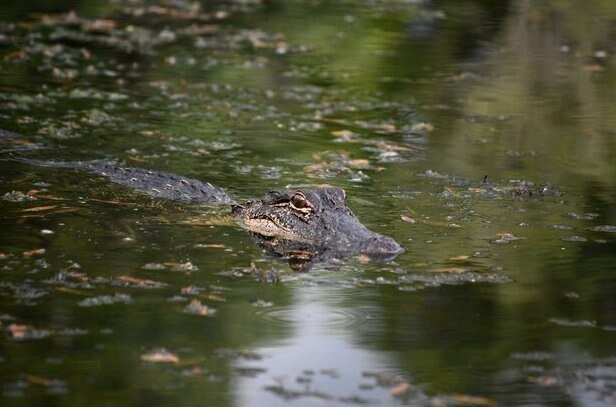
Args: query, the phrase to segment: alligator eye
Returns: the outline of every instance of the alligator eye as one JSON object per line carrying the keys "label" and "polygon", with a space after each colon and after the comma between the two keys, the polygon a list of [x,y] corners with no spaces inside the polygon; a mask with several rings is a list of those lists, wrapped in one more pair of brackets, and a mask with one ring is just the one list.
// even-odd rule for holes
{"label": "alligator eye", "polygon": [[292,196],[291,201],[292,206],[293,206],[298,209],[301,209],[307,206],[308,202],[306,198],[302,193],[297,192]]}

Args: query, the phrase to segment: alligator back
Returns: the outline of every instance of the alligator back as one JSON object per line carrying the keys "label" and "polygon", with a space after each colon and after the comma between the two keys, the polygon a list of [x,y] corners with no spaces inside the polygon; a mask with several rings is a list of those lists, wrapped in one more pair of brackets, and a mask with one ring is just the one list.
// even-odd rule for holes
{"label": "alligator back", "polygon": [[86,168],[107,177],[114,182],[148,194],[154,197],[174,200],[205,203],[210,204],[227,204],[233,202],[233,199],[221,188],[197,180],[163,172],[152,171],[140,168],[122,167],[110,164],[94,164],[90,163]]}
{"label": "alligator back", "polygon": [[95,161],[83,162],[79,161],[71,162],[44,161],[21,158],[13,158],[14,160],[33,165],[46,167],[84,169],[108,178],[113,182],[147,194],[157,198],[181,201],[195,202],[207,204],[227,204],[235,202],[222,188],[193,179],[164,172],[152,171],[145,169],[120,166],[106,162]]}

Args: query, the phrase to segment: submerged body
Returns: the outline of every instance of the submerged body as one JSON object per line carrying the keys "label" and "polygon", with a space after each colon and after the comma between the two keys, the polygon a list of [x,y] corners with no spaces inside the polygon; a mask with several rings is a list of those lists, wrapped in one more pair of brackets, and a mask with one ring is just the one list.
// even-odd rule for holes
{"label": "submerged body", "polygon": [[[403,250],[393,239],[371,231],[362,225],[347,205],[345,192],[338,188],[306,188],[293,191],[271,191],[260,199],[249,201],[242,205],[232,204],[231,216],[244,228],[250,232],[270,239],[276,238],[344,252],[372,254],[398,254]],[[90,164],[85,167],[99,173],[120,184],[125,185],[159,198],[214,204],[231,204],[235,201],[223,190],[208,183],[171,174],[134,168],[120,167],[108,164]]]}
{"label": "submerged body", "polygon": [[83,169],[99,174],[117,183],[159,198],[215,205],[231,204],[231,216],[245,229],[258,239],[258,243],[278,256],[287,258],[293,264],[293,260],[301,259],[301,269],[319,259],[339,258],[354,253],[382,259],[391,259],[404,250],[393,239],[371,231],[361,224],[348,206],[344,190],[337,188],[308,188],[291,191],[270,191],[263,198],[249,201],[241,205],[235,203],[234,199],[221,188],[196,180],[168,173],[121,166],[102,162],[53,162],[19,159],[19,161],[40,166]]}

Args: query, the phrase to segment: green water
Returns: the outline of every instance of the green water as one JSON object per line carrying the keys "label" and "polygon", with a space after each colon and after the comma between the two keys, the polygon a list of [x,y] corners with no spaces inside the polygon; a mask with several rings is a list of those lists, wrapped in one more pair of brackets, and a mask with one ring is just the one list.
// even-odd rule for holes
{"label": "green water", "polygon": [[[616,405],[616,132],[616,6],[613,1],[463,1],[417,2],[400,0],[312,1],[120,1],[24,2],[5,0],[0,10],[0,128],[17,134],[0,133],[0,396],[1,406],[82,405],[332,406],[363,405]],[[353,256],[335,265],[317,265],[306,273],[294,273],[285,261],[267,256],[248,234],[226,218],[227,209],[158,201],[84,171],[28,165],[11,159],[18,156],[55,161],[104,159],[195,178],[224,187],[240,200],[257,197],[272,189],[327,184],[345,188],[351,209],[368,228],[396,239],[406,251],[387,264]]]}

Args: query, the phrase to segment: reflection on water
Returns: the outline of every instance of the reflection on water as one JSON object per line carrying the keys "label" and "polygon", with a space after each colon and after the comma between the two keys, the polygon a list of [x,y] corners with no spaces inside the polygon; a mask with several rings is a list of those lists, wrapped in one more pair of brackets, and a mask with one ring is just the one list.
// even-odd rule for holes
{"label": "reflection on water", "polygon": [[[112,405],[157,404],[180,405],[614,405],[616,301],[614,268],[616,180],[614,168],[616,9],[612,0],[542,2],[477,0],[430,2],[396,0],[323,2],[305,1],[159,1],[103,2],[84,0],[39,4],[3,1],[0,17],[0,403],[16,405]],[[32,166],[14,157],[58,161],[102,159],[180,175],[221,186],[239,200],[256,198],[271,190],[328,184],[346,189],[349,207],[370,230],[392,236],[406,251],[388,263],[355,256],[315,265],[308,273],[294,273],[282,259],[271,258],[220,209],[158,201],[83,171]]]}
{"label": "reflection on water", "polygon": [[[267,311],[262,317],[269,318],[290,327],[289,335],[278,343],[256,348],[266,358],[256,366],[265,368],[263,373],[251,378],[240,378],[235,386],[240,405],[286,405],[289,401],[314,402],[325,402],[329,405],[344,405],[350,403],[376,402],[387,397],[388,390],[377,386],[372,375],[383,374],[395,366],[395,360],[386,352],[375,352],[356,345],[353,335],[354,329],[368,321],[379,318],[377,308],[360,312],[347,309],[334,301],[339,295],[336,289],[323,289],[311,287],[299,287],[294,290],[293,303],[289,308]],[[251,366],[241,363],[242,367]]]}

